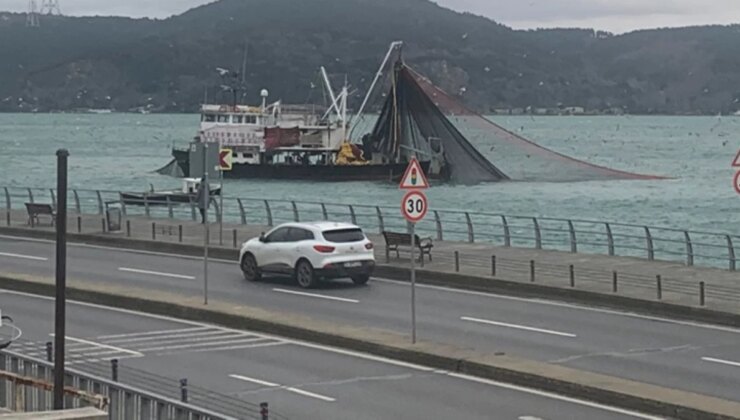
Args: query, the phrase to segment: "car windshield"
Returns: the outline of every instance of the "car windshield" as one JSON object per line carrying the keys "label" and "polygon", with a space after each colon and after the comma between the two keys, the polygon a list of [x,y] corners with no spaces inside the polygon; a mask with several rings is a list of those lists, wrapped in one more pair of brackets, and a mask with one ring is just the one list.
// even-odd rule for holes
{"label": "car windshield", "polygon": [[357,228],[352,228],[350,229],[346,229],[332,230],[323,232],[323,235],[326,240],[330,242],[339,243],[358,242],[363,241],[365,237],[361,229]]}

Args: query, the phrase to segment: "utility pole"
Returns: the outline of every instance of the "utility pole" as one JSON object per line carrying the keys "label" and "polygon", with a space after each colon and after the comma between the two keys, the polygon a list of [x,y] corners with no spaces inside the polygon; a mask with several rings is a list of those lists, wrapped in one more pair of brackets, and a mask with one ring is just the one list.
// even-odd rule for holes
{"label": "utility pole", "polygon": [[65,149],[58,149],[57,154],[57,206],[56,229],[56,286],[55,319],[54,394],[54,410],[64,410],[64,381],[66,322],[66,240],[67,215],[68,161],[69,152]]}

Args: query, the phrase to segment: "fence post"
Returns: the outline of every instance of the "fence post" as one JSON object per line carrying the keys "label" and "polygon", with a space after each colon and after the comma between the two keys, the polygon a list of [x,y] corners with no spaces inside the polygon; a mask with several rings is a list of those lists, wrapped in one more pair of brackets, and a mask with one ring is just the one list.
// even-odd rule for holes
{"label": "fence post", "polygon": [[471,243],[475,242],[474,232],[473,227],[472,221],[469,213],[465,211],[465,215],[468,229],[468,241]]}
{"label": "fence post", "polygon": [[98,190],[96,190],[96,194],[98,203],[98,214],[101,214],[101,216],[104,212],[102,196],[100,191]]}
{"label": "fence post", "polygon": [[104,234],[107,230],[106,229],[106,220],[105,218],[101,218],[101,230]]}
{"label": "fence post", "polygon": [[237,200],[240,212],[241,223],[242,225],[246,225],[247,223],[246,215],[242,200],[239,197]]}
{"label": "fence post", "polygon": [[6,202],[6,211],[7,209],[6,216],[6,223],[9,227],[11,223],[11,218],[10,214],[11,210],[11,200],[8,188],[4,187],[5,196]]}
{"label": "fence post", "polygon": [[167,195],[166,198],[166,202],[168,210],[168,215],[170,219],[174,219],[174,215],[172,203],[169,195]]}
{"label": "fence post", "polygon": [[271,227],[273,226],[273,219],[271,209],[268,200],[264,200],[265,208],[266,209],[267,223],[268,226]]}
{"label": "fence post", "polygon": [[573,288],[575,288],[575,269],[573,264],[570,264],[569,267],[569,274],[570,286]]}
{"label": "fence post", "polygon": [[126,220],[126,233],[127,237],[130,237],[131,235],[131,229],[130,220]]}
{"label": "fence post", "polygon": [[237,229],[233,229],[233,247],[236,248],[237,248],[238,238],[238,234]]}
{"label": "fence post", "polygon": [[684,231],[685,241],[686,245],[687,261],[687,265],[689,266],[693,266],[694,264],[694,258],[693,245],[688,231]]}
{"label": "fence post", "polygon": [[295,201],[291,201],[292,208],[294,217],[294,222],[298,223],[300,220],[298,210]]}
{"label": "fence post", "polygon": [[52,203],[52,207],[55,208],[57,207],[56,198],[55,194],[54,189],[49,189]]}
{"label": "fence post", "polygon": [[126,216],[127,214],[126,204],[124,199],[122,193],[119,192],[119,200],[121,207],[122,215]]}
{"label": "fence post", "polygon": [[118,382],[119,374],[119,360],[117,359],[112,359],[111,362],[111,377],[113,381]]}
{"label": "fence post", "polygon": [[491,269],[492,277],[496,277],[496,273],[497,269],[496,264],[496,256],[494,255],[492,255],[491,260]]}
{"label": "fence post", "polygon": [[610,224],[609,223],[605,223],[607,237],[608,255],[610,256],[614,256],[615,254],[615,249],[614,240]]}
{"label": "fence post", "polygon": [[535,281],[535,262],[534,260],[530,260],[530,280],[533,284]]}
{"label": "fence post", "polygon": [[75,205],[75,210],[77,214],[81,214],[81,206],[80,202],[79,195],[76,189],[73,189],[73,193]]}
{"label": "fence post", "polygon": [[662,279],[661,275],[656,275],[656,292],[657,298],[658,300],[662,300]]}
{"label": "fence post", "polygon": [[352,205],[349,205],[349,207],[351,218],[352,224],[357,224],[357,220],[355,211]]}
{"label": "fence post", "polygon": [[654,259],[654,246],[652,236],[649,227],[645,226],[644,225],[644,229],[646,237],[647,250],[648,256],[648,260],[653,261]]}
{"label": "fence post", "polygon": [[705,306],[705,283],[704,281],[700,281],[700,306]]}
{"label": "fence post", "polygon": [[47,341],[46,344],[45,349],[46,347],[46,360],[49,362],[53,362],[53,344],[51,341]]}
{"label": "fence post", "polygon": [[27,188],[28,195],[29,197],[29,201],[30,203],[34,203],[34,197],[31,188]]}
{"label": "fence post", "polygon": [[535,232],[535,248],[539,250],[540,249],[542,249],[542,242],[540,226],[538,221],[536,217],[533,217],[532,219]]}
{"label": "fence post", "polygon": [[178,227],[178,240],[181,244],[182,243],[183,237],[183,228],[182,224],[179,224]]}
{"label": "fence post", "polygon": [[188,382],[186,378],[184,378],[180,380],[181,400],[183,402],[187,403],[188,401],[188,393],[187,386]]}
{"label": "fence post", "polygon": [[151,227],[152,225],[152,240],[156,240],[156,222],[152,222]]}
{"label": "fence post", "polygon": [[573,222],[570,220],[568,220],[568,225],[570,234],[570,238],[571,252],[573,253],[577,253],[577,240],[576,233]]}
{"label": "fence post", "polygon": [[[385,230],[384,223],[384,219],[383,217],[381,208],[378,206],[376,206],[376,211],[378,219],[379,233],[382,234]],[[322,202],[322,210],[325,210],[324,204]]]}
{"label": "fence post", "polygon": [[443,239],[443,231],[441,219],[438,210],[433,210],[434,216],[437,235],[437,240],[442,241]]}
{"label": "fence post", "polygon": [[324,220],[327,221],[328,219],[328,214],[327,209],[325,203],[322,202],[321,205],[322,215]]}
{"label": "fence post", "polygon": [[613,293],[617,293],[618,291],[618,275],[617,271],[613,271],[612,282],[612,287]]}
{"label": "fence post", "polygon": [[148,219],[150,216],[150,211],[148,197],[148,193],[144,193],[143,196],[144,203],[145,209],[145,214]]}
{"label": "fence post", "polygon": [[730,271],[735,271],[736,269],[736,261],[734,248],[733,244],[732,239],[729,235],[726,235],[727,244],[728,248],[729,266]]}
{"label": "fence post", "polygon": [[261,402],[260,405],[260,412],[261,420],[269,420],[269,407],[267,402]]}
{"label": "fence post", "polygon": [[460,271],[459,260],[459,251],[454,251],[454,259],[455,271],[458,272]]}
{"label": "fence post", "polygon": [[509,226],[506,217],[507,216],[501,215],[502,223],[504,230],[504,246],[509,247],[511,246],[511,238]]}

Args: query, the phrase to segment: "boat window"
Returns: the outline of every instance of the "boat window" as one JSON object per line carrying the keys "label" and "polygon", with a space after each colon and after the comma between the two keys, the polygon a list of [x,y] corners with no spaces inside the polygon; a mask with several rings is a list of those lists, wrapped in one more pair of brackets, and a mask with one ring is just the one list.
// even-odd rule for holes
{"label": "boat window", "polygon": [[215,122],[216,120],[216,116],[213,114],[204,114],[203,117],[203,121],[206,122]]}
{"label": "boat window", "polygon": [[228,123],[229,121],[229,115],[218,115],[217,122],[222,123]]}
{"label": "boat window", "polygon": [[243,116],[239,115],[234,115],[232,118],[234,119],[232,120],[234,124],[242,124],[243,120]]}
{"label": "boat window", "polygon": [[245,118],[245,123],[248,124],[256,124],[257,122],[257,117],[253,115],[246,115]]}

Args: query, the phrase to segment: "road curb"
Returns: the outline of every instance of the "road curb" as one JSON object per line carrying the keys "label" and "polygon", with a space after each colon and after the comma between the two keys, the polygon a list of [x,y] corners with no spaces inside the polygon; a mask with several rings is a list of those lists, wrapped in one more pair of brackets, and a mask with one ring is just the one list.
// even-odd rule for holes
{"label": "road curb", "polygon": [[[672,418],[691,420],[718,419],[739,419],[740,403],[573,369],[557,365],[520,359],[502,355],[479,353],[450,346],[426,342],[410,345],[408,337],[383,330],[350,327],[309,319],[303,316],[272,312],[250,307],[236,307],[231,303],[214,301],[205,307],[193,298],[166,293],[108,286],[70,279],[67,298],[81,301],[225,326],[240,329],[245,329],[367,353],[452,372],[476,376],[610,405]],[[0,275],[0,288],[53,296],[54,287],[51,279],[26,276]]]}
{"label": "road curb", "polygon": [[[504,279],[467,275],[456,273],[431,271],[418,268],[416,280],[420,283],[513,296],[532,298],[555,299],[580,304],[610,308],[618,310],[630,310],[641,314],[650,315],[736,327],[740,327],[740,314],[736,314],[692,306],[687,306],[582,290],[510,281]],[[193,256],[203,256],[202,246],[127,238],[120,236],[105,236],[93,234],[82,234],[68,233],[68,241],[73,242],[155,252],[161,252]],[[375,276],[401,281],[409,281],[409,269],[379,263],[376,267]],[[0,234],[55,240],[55,232],[11,227],[0,227]],[[214,258],[237,261],[239,250],[214,246],[209,248],[209,255]]]}

